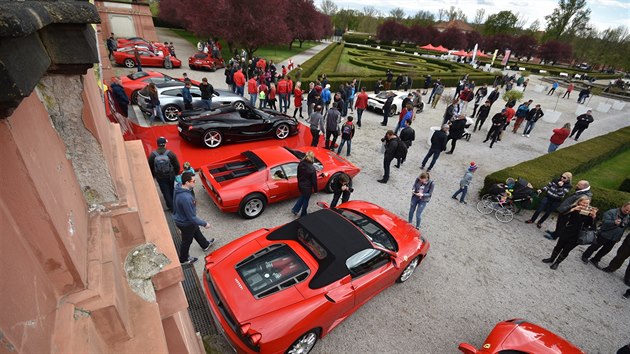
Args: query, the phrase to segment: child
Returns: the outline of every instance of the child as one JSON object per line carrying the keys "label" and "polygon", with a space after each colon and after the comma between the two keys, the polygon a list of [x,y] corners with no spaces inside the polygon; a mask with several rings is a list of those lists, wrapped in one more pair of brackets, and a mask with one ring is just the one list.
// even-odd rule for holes
{"label": "child", "polygon": [[354,135],[355,131],[355,127],[353,123],[353,116],[348,116],[347,122],[342,125],[341,130],[341,140],[336,154],[340,154],[345,143],[347,143],[347,156],[351,156],[351,141]]}
{"label": "child", "polygon": [[452,195],[452,199],[457,199],[457,195],[461,193],[462,194],[460,198],[460,203],[467,204],[465,200],[467,193],[468,187],[472,180],[474,173],[478,167],[475,162],[471,162],[464,176],[460,181],[460,188]]}
{"label": "child", "polygon": [[183,169],[182,174],[177,175],[175,178],[175,184],[176,186],[180,185],[181,186],[182,185],[182,181],[181,177],[184,172],[191,172],[194,176],[195,171],[194,170],[189,162],[185,162],[183,165]]}

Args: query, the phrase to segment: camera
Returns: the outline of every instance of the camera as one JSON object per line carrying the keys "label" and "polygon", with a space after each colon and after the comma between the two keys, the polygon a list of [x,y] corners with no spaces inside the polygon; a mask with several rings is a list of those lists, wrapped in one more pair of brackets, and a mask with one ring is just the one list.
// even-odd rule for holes
{"label": "camera", "polygon": [[581,209],[580,209],[579,213],[582,215],[589,215],[591,211],[593,208],[590,206],[586,206],[588,207],[585,207]]}

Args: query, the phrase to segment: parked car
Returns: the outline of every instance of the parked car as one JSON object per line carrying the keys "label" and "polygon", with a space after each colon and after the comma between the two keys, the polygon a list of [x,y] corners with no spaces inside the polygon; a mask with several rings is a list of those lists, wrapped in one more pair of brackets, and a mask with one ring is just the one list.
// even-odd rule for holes
{"label": "parked car", "polygon": [[[163,55],[159,55],[142,46],[138,48],[140,55],[141,65],[144,67],[159,67],[170,68]],[[134,52],[133,50],[131,51],[117,51],[113,52],[114,59],[116,64],[130,68],[136,67]],[[170,61],[172,69],[181,67],[181,60],[171,56]]]}
{"label": "parked car", "polygon": [[368,110],[377,110],[382,112],[382,108],[384,104],[387,99],[387,93],[393,93],[395,96],[391,106],[390,112],[390,116],[397,114],[402,110],[402,103],[405,98],[411,93],[413,97],[412,103],[414,104],[414,107],[421,111],[423,110],[424,104],[422,101],[422,97],[414,91],[383,91],[378,94],[373,94],[375,93],[368,94]]}
{"label": "parked car", "polygon": [[121,38],[117,39],[117,46],[118,50],[131,49],[135,46],[147,49],[152,52],[157,54],[160,52],[164,52],[165,47],[162,43],[158,42],[152,42],[139,37],[132,37],[130,38]]}
{"label": "parked car", "polygon": [[296,119],[285,114],[269,109],[259,110],[245,103],[241,108],[239,103],[231,106],[224,106],[208,111],[184,111],[179,118],[178,128],[180,136],[190,142],[210,148],[215,148],[226,142],[237,142],[273,138],[282,139],[298,133],[298,123]]}
{"label": "parked car", "polygon": [[[272,146],[247,151],[212,164],[202,166],[200,170],[200,178],[204,187],[218,208],[224,212],[238,212],[240,216],[248,219],[257,217],[262,214],[267,204],[297,197],[299,193],[297,182],[297,166],[307,151],[313,151],[315,155],[315,166],[318,171],[317,183],[318,189],[332,192],[331,184],[343,173],[353,177],[359,173],[360,169],[347,160],[324,148],[303,147],[295,149],[291,149],[280,146]],[[286,129],[286,123],[280,123],[273,133],[278,134],[278,128]],[[286,130],[282,130],[284,135]]]}
{"label": "parked car", "polygon": [[[257,230],[234,241],[207,255],[203,282],[213,318],[220,331],[238,353],[309,353],[319,339],[327,335],[339,324],[372,298],[396,282],[408,281],[428,252],[430,244],[414,227],[393,213],[371,203],[360,201],[350,201],[331,209],[322,209],[278,227]],[[375,338],[387,336],[386,327],[371,329]]]}
{"label": "parked car", "polygon": [[[160,84],[156,84],[158,95],[165,120],[172,122],[178,121],[184,110],[184,105],[181,91],[185,83],[178,81],[171,81],[171,82]],[[215,89],[213,93],[212,104],[213,110],[224,105],[231,105],[238,109],[244,109],[247,104],[242,97],[226,90]],[[193,112],[188,112],[196,115],[204,113],[201,98],[201,90],[196,86],[191,86],[190,91],[193,98]],[[151,114],[152,110],[148,94],[143,90],[138,93],[138,105],[143,112],[147,114]]]}
{"label": "parked car", "polygon": [[546,329],[522,319],[513,319],[498,323],[486,339],[481,349],[477,349],[473,346],[467,343],[460,343],[459,350],[466,354],[482,354],[525,353],[548,354],[583,354],[584,352],[565,339],[557,335]]}
{"label": "parked car", "polygon": [[199,52],[189,57],[188,61],[190,69],[199,70],[205,70],[216,71],[217,68],[225,68],[225,62],[223,58],[217,58],[213,57],[211,53]]}
{"label": "parked car", "polygon": [[[175,82],[183,82],[183,78],[175,78],[157,71],[144,71],[140,72],[134,72],[121,78],[121,83],[132,104],[137,104],[137,93],[144,88],[150,83],[159,84]],[[192,80],[192,84],[196,86],[200,83],[198,81]]]}

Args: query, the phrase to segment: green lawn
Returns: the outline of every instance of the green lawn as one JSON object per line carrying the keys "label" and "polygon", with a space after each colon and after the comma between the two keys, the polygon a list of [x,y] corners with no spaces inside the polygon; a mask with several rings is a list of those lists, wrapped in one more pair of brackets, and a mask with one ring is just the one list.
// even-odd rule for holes
{"label": "green lawn", "polygon": [[[272,60],[276,63],[281,62],[291,57],[315,46],[320,43],[312,41],[307,41],[303,43],[302,48],[299,48],[299,42],[296,41],[290,51],[288,45],[263,47],[258,49],[254,54],[265,59]],[[182,29],[170,29],[175,33],[186,40],[194,46],[196,47],[199,40],[195,35]],[[233,56],[233,53],[229,53],[228,45],[223,40],[219,40],[222,47],[222,56],[227,60]]]}
{"label": "green lawn", "polygon": [[630,149],[625,151],[594,167],[589,170],[574,177],[574,181],[584,179],[589,181],[591,185],[614,190],[618,190],[621,184],[625,179],[630,177]]}

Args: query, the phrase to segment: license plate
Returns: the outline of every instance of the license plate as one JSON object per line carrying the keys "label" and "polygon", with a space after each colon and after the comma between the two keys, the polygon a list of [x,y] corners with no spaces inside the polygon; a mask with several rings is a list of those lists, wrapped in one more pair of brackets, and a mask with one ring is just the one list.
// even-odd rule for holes
{"label": "license plate", "polygon": [[203,62],[199,60],[197,60],[196,59],[195,64],[203,64]]}
{"label": "license plate", "polygon": [[178,126],[177,128],[179,132],[182,132],[182,128]]}

